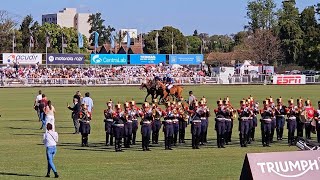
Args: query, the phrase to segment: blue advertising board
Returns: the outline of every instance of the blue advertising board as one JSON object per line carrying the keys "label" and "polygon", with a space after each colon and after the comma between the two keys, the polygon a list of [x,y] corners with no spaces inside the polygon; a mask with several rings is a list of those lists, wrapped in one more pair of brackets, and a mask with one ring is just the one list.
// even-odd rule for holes
{"label": "blue advertising board", "polygon": [[128,57],[127,59],[127,54],[91,54],[90,61],[91,64],[94,65],[126,65],[127,63]]}
{"label": "blue advertising board", "polygon": [[131,54],[130,57],[130,64],[135,65],[139,65],[154,64],[165,63],[166,61],[166,55],[162,55],[148,54]]}
{"label": "blue advertising board", "polygon": [[83,54],[47,54],[47,64],[84,64],[85,58]]}
{"label": "blue advertising board", "polygon": [[173,64],[186,65],[198,65],[202,63],[204,58],[203,54],[171,54],[173,55],[169,55],[169,64]]}

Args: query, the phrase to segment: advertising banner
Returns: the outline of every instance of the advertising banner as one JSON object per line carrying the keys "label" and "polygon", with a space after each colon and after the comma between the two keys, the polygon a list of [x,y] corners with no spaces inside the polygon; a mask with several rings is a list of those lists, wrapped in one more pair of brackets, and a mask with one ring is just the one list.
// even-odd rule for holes
{"label": "advertising banner", "polygon": [[84,55],[80,54],[47,54],[47,64],[84,64],[85,59]]}
{"label": "advertising banner", "polygon": [[306,84],[306,76],[304,75],[274,75],[273,78],[273,84],[284,85],[293,85]]}
{"label": "advertising banner", "polygon": [[203,54],[171,54],[173,55],[169,55],[169,64],[173,64],[188,65],[198,65],[202,63],[204,58]]}
{"label": "advertising banner", "polygon": [[36,64],[37,63],[42,64],[42,54],[36,53],[3,53],[3,64],[9,64],[18,63],[22,65]]}
{"label": "advertising banner", "polygon": [[127,59],[127,54],[91,54],[90,63],[93,65],[126,65],[127,63],[128,57]]}
{"label": "advertising banner", "polygon": [[271,180],[269,179],[278,180],[282,180],[292,179],[299,180],[316,179],[320,179],[320,156],[319,151],[294,151],[292,152],[285,152],[263,153],[251,153],[247,154],[244,161],[240,178],[240,180],[249,180],[253,179],[262,180]]}
{"label": "advertising banner", "polygon": [[162,55],[148,54],[131,54],[130,57],[130,64],[135,65],[139,65],[154,64],[165,63],[166,61],[166,55]]}

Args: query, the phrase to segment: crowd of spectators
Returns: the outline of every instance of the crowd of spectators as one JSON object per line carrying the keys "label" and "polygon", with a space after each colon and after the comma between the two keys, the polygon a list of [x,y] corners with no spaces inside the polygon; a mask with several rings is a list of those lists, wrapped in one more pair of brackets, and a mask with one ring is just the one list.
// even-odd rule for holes
{"label": "crowd of spectators", "polygon": [[179,67],[165,66],[158,65],[156,66],[117,66],[111,67],[101,66],[83,67],[85,66],[73,67],[48,67],[35,65],[33,66],[22,66],[18,67],[10,66],[6,66],[0,67],[0,77],[3,79],[40,79],[63,78],[113,78],[136,77],[152,77],[157,76],[162,77],[168,74],[173,77],[194,77],[205,76],[204,71],[195,69],[197,68],[177,66]]}

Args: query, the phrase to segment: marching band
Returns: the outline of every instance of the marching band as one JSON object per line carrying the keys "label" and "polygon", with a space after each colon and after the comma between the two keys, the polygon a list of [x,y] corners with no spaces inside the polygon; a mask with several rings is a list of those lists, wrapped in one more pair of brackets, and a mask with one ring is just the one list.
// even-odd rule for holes
{"label": "marching band", "polygon": [[[170,150],[179,143],[185,143],[185,138],[186,128],[190,125],[192,138],[192,149],[198,149],[207,142],[207,135],[209,124],[210,110],[207,105],[207,99],[203,97],[198,101],[195,97],[191,103],[183,100],[179,102],[166,102],[163,110],[156,100],[151,104],[145,102],[140,109],[133,100],[129,102],[114,104],[111,99],[106,103],[107,107],[104,111],[104,117],[106,142],[106,146],[114,146],[116,152],[121,152],[123,147],[128,148],[132,145],[136,145],[136,138],[138,130],[138,126],[140,126],[142,138],[142,147],[143,151],[150,151],[150,143],[155,144],[159,144],[159,135],[162,128],[164,134],[165,150]],[[229,97],[217,100],[217,108],[213,111],[215,115],[215,130],[217,134],[217,144],[218,148],[225,148],[231,141],[232,134],[235,121],[238,120],[240,147],[248,147],[255,139],[255,130],[258,125],[258,113],[261,116],[260,123],[262,142],[263,147],[269,147],[273,140],[274,133],[276,130],[277,141],[282,141],[285,125],[288,130],[288,146],[294,145],[296,130],[299,137],[303,137],[303,131],[305,131],[305,138],[310,139],[312,133],[316,133],[318,142],[320,143],[320,100],[317,111],[313,106],[308,98],[305,102],[302,98],[297,99],[297,103],[295,106],[293,98],[288,100],[288,106],[285,106],[281,97],[277,98],[275,104],[272,97],[266,98],[263,102],[263,108],[259,110],[259,104],[251,95],[247,98],[243,98],[240,102],[240,108],[236,109],[232,106]],[[80,116],[79,114],[80,130],[82,137],[82,146],[88,146],[88,134],[90,134],[90,126],[91,114],[87,111],[86,106],[81,106]]]}

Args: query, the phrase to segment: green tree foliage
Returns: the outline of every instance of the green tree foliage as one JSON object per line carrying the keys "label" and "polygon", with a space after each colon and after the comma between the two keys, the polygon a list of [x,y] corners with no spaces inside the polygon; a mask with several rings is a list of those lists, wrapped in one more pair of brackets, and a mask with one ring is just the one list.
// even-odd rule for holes
{"label": "green tree foliage", "polygon": [[0,51],[3,52],[11,52],[13,35],[15,31],[14,27],[15,27],[17,23],[16,22],[12,16],[6,11],[2,10],[0,10]]}
{"label": "green tree foliage", "polygon": [[191,54],[199,54],[200,52],[201,44],[202,42],[200,38],[196,36],[192,35],[194,36],[188,36],[186,37],[187,41],[188,53]]}
{"label": "green tree foliage", "polygon": [[95,14],[91,14],[89,17],[88,22],[91,26],[91,28],[89,31],[90,35],[91,34],[89,38],[89,42],[91,42],[92,47],[94,44],[94,32],[98,32],[99,34],[99,46],[106,43],[110,41],[110,37],[112,32],[116,30],[115,29],[109,25],[107,27],[104,25],[105,21],[101,16],[101,13],[97,13]]}
{"label": "green tree foliage", "polygon": [[210,50],[216,52],[231,52],[233,49],[234,45],[234,41],[230,36],[226,35],[214,35],[210,37]]}
{"label": "green tree foliage", "polygon": [[282,45],[282,49],[284,50],[285,56],[285,63],[292,63],[297,64],[300,56],[301,50],[303,43],[303,32],[301,28],[300,27],[300,20],[298,8],[296,8],[296,4],[295,0],[288,0],[283,2],[283,7],[279,15],[279,37],[281,41]]}
{"label": "green tree foliage", "polygon": [[276,10],[275,12],[276,5],[274,1],[275,0],[252,0],[248,2],[247,7],[247,17],[249,20],[248,24],[248,28],[252,31],[254,31],[257,29],[270,29],[274,27],[276,22]]}
{"label": "green tree foliage", "polygon": [[[159,36],[159,41],[158,39],[159,45],[158,44],[159,49],[159,53],[162,54],[171,54],[172,52],[172,39],[173,41],[173,53],[178,54],[182,54],[186,53],[186,39],[179,29],[174,28],[170,26],[164,26],[159,32],[158,30]],[[156,31],[152,31],[145,36],[144,41],[145,46],[144,48],[144,52],[147,53],[155,53],[156,51],[156,44],[155,39],[156,35]]]}
{"label": "green tree foliage", "polygon": [[302,58],[299,63],[307,67],[315,67],[319,66],[320,56],[320,41],[319,37],[320,35],[319,30],[319,26],[318,26],[315,14],[315,9],[313,6],[309,7],[308,7],[302,11],[300,21],[300,26],[303,32],[303,39],[302,54]]}
{"label": "green tree foliage", "polygon": [[30,42],[30,36],[33,36],[34,38],[34,42],[35,48],[37,43],[35,37],[37,36],[38,32],[37,33],[39,27],[39,23],[36,21],[35,23],[33,18],[31,15],[27,15],[23,20],[20,26],[20,28],[19,30],[22,34],[21,41],[22,45],[22,49],[19,51],[25,52],[29,52]]}

